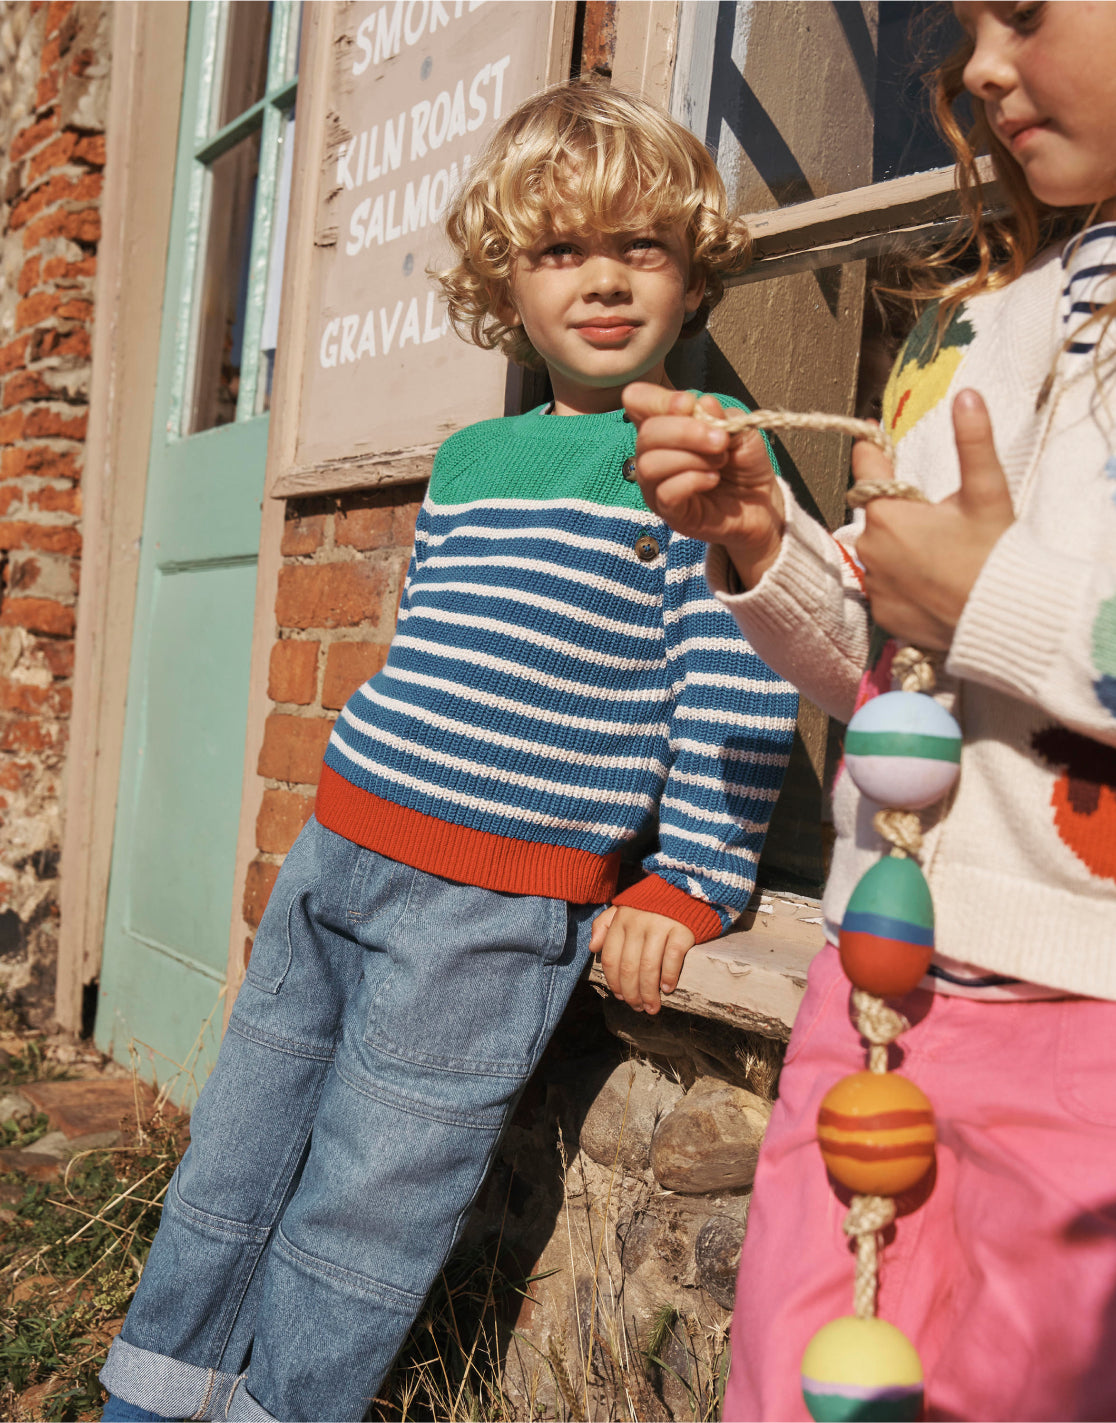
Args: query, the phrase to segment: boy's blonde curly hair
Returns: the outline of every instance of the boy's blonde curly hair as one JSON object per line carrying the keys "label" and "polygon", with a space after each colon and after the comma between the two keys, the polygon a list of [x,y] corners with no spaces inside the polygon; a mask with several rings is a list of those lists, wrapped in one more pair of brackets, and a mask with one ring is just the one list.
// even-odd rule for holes
{"label": "boy's blonde curly hair", "polygon": [[458,332],[485,349],[499,349],[519,364],[537,369],[542,363],[522,328],[507,322],[511,274],[517,254],[532,247],[558,220],[574,229],[612,233],[682,223],[688,235],[692,263],[706,275],[706,290],[701,306],[683,327],[682,336],[696,335],[723,294],[723,273],[747,265],[751,243],[743,224],[728,215],[725,189],[712,158],[696,137],[661,109],[640,98],[596,84],[576,81],[545,90],[519,106],[501,125],[465,179],[448,212],[445,229],[459,259],[454,266],[435,274],[447,298],[450,318]]}

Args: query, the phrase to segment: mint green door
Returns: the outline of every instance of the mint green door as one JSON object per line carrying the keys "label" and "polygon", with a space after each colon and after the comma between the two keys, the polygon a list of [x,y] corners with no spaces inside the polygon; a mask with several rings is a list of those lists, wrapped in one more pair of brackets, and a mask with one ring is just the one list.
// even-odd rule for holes
{"label": "mint green door", "polygon": [[196,0],[191,9],[133,640],[95,1037],[97,1044],[123,1062],[137,1054],[141,1075],[167,1083],[178,1101],[193,1098],[216,1054],[227,955],[246,725],[249,663],[270,392],[292,146],[299,8],[289,0]]}

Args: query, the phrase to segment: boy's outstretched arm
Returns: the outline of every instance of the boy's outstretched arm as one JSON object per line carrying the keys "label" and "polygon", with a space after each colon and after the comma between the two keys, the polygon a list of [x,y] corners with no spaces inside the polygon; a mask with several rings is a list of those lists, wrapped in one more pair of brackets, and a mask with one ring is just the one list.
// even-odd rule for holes
{"label": "boy's outstretched arm", "polygon": [[[725,547],[746,588],[752,587],[777,557],[783,536],[784,514],[782,495],[762,437],[755,430],[735,437],[692,416],[698,402],[691,393],[637,382],[624,390],[624,407],[637,428],[637,471],[639,484],[648,507],[680,534]],[[714,396],[702,396],[699,404],[707,413],[720,417],[725,413]]]}
{"label": "boy's outstretched arm", "polygon": [[591,953],[600,954],[602,970],[611,991],[635,1010],[656,1014],[661,1007],[660,990],[671,993],[676,986],[686,954],[695,942],[695,934],[683,924],[667,916],[629,906],[614,906],[605,909],[594,921],[590,943]]}

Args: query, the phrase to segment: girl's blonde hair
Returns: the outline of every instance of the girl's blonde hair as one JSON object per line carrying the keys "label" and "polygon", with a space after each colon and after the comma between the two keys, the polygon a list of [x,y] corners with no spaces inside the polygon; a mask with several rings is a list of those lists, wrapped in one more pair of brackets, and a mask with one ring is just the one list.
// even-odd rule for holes
{"label": "girl's blonde hair", "polygon": [[558,219],[575,229],[614,233],[641,227],[685,225],[692,264],[707,278],[703,302],[681,334],[696,335],[723,294],[723,272],[746,265],[751,243],[743,224],[728,217],[725,189],[711,156],[697,138],[657,106],[634,96],[595,84],[576,81],[546,90],[523,103],[504,121],[468,174],[446,217],[446,231],[458,257],[455,266],[435,274],[447,297],[450,318],[457,330],[484,349],[500,349],[516,363],[538,368],[542,363],[522,328],[507,321],[511,273],[518,253],[536,243]]}
{"label": "girl's blonde hair", "polygon": [[[1022,168],[990,128],[981,101],[973,100],[973,123],[965,130],[954,107],[965,91],[963,73],[974,51],[974,39],[967,34],[953,52],[927,76],[937,125],[954,154],[961,213],[959,228],[937,252],[911,263],[908,295],[916,300],[939,299],[938,330],[942,333],[957,305],[980,292],[1000,288],[1017,279],[1039,251],[1056,240],[1067,240],[1095,216],[1096,208],[1052,208],[1037,199],[1028,186]],[[988,151],[1008,210],[991,207],[977,168],[977,154]],[[1108,324],[1116,315],[1116,301],[1097,310],[1083,325]],[[976,259],[975,269],[960,277],[955,274],[958,261]],[[1067,345],[1078,336],[1075,330],[1067,340]]]}

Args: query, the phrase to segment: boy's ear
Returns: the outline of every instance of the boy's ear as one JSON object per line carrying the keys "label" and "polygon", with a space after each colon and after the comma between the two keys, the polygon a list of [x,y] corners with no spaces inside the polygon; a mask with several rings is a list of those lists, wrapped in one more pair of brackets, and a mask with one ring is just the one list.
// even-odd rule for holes
{"label": "boy's ear", "polygon": [[698,310],[705,296],[707,282],[706,275],[703,269],[695,267],[690,276],[686,291],[684,306],[687,317],[692,317]]}

